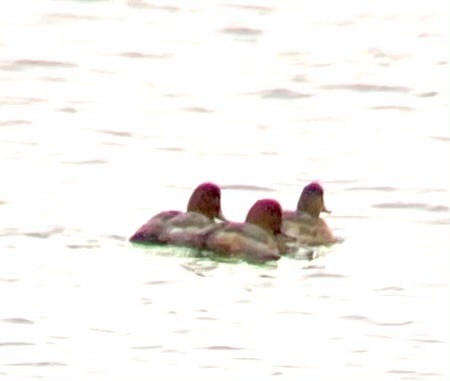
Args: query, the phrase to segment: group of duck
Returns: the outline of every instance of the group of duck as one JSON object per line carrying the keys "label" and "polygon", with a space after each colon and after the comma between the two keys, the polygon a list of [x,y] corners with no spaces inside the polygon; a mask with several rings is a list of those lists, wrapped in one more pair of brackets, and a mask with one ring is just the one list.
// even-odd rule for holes
{"label": "group of duck", "polygon": [[218,185],[208,182],[199,185],[193,192],[188,202],[186,212],[170,210],[159,213],[138,229],[130,239],[131,242],[150,244],[166,244],[189,247],[195,249],[212,251],[220,255],[261,262],[277,260],[283,255],[294,251],[300,246],[330,244],[337,241],[324,220],[320,216],[320,212],[331,213],[325,208],[323,187],[315,181],[304,187],[300,197],[295,211],[283,211],[279,202],[273,199],[260,199],[248,211],[245,222],[230,222],[224,218],[221,208],[221,192]]}

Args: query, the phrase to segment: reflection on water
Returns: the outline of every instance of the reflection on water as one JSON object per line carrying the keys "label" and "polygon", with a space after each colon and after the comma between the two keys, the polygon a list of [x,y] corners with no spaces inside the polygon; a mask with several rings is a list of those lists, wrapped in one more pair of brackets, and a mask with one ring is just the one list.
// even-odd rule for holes
{"label": "reflection on water", "polygon": [[[260,3],[256,1],[194,4],[139,1],[20,1],[0,6],[1,39],[0,44],[0,217],[0,375],[10,379],[149,379],[255,379],[362,380],[446,380],[448,376],[449,180],[448,87],[448,4],[443,0],[434,0],[412,7],[399,0],[382,6],[373,2]],[[142,222],[161,210],[184,209],[191,190],[199,183],[210,180],[222,185],[223,211],[229,219],[241,221],[256,198],[277,198],[285,209],[294,209],[303,185],[318,179],[324,185],[328,206],[334,211],[326,220],[341,241],[330,247],[304,248],[274,264],[260,265],[202,257],[182,248],[133,246],[126,240]]]}

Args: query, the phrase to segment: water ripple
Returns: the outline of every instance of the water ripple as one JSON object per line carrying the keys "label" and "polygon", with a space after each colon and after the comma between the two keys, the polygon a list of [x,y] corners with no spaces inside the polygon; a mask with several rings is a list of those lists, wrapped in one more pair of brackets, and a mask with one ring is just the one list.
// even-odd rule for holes
{"label": "water ripple", "polygon": [[46,231],[37,231],[27,232],[21,233],[25,236],[31,237],[35,238],[46,239],[53,235],[62,233],[65,229],[61,227],[56,227],[50,229]]}
{"label": "water ripple", "polygon": [[6,121],[0,121],[0,127],[14,126],[21,125],[28,125],[32,124],[32,122],[27,120],[8,120]]}
{"label": "water ripple", "polygon": [[49,361],[51,362],[39,362],[21,363],[14,363],[8,364],[6,365],[15,366],[30,366],[45,367],[50,366],[48,367],[63,366],[67,366],[67,364],[58,362],[53,362]]}
{"label": "water ripple", "polygon": [[0,347],[3,346],[26,346],[35,345],[34,343],[24,342],[0,342]]}
{"label": "water ripple", "polygon": [[305,278],[346,278],[346,276],[341,274],[327,273],[317,273],[313,274],[310,274],[305,276]]}
{"label": "water ripple", "polygon": [[56,110],[60,112],[71,113],[76,113],[77,111],[77,109],[72,107],[63,107],[61,108],[57,108]]}
{"label": "water ripple", "polygon": [[449,142],[450,141],[450,137],[438,136],[430,136],[431,139],[445,142]]}
{"label": "water ripple", "polygon": [[174,13],[179,11],[179,8],[174,6],[166,5],[158,5],[147,3],[141,0],[129,0],[128,2],[128,6],[130,7],[148,9],[163,11],[167,12]]}
{"label": "water ripple", "polygon": [[94,21],[101,20],[101,18],[96,16],[86,15],[77,14],[59,13],[50,13],[43,16],[43,19],[45,23],[49,23],[62,20],[66,20],[81,21],[79,20],[88,21]]}
{"label": "water ripple", "polygon": [[235,357],[232,359],[236,360],[247,361],[258,361],[262,360],[260,358],[250,357]]}
{"label": "water ripple", "polygon": [[416,95],[419,97],[433,97],[439,94],[438,92],[423,92],[425,93],[420,93]]}
{"label": "water ripple", "polygon": [[202,107],[187,107],[183,109],[183,110],[191,112],[202,113],[212,113],[213,111],[213,110]]}
{"label": "water ripple", "polygon": [[34,324],[34,322],[30,320],[23,318],[17,317],[19,318],[12,318],[2,319],[1,321],[3,322],[17,324]]}
{"label": "water ripple", "polygon": [[41,60],[27,59],[21,59],[13,61],[12,66],[19,66],[20,68],[27,67],[42,67],[49,68],[53,67],[58,68],[74,68],[79,66],[77,65],[72,63],[59,61]]}
{"label": "water ripple", "polygon": [[160,345],[150,345],[148,346],[137,346],[129,348],[131,349],[142,350],[155,349],[159,349],[163,347]]}
{"label": "water ripple", "polygon": [[414,111],[414,108],[406,106],[391,105],[387,105],[385,106],[377,106],[371,107],[371,109],[376,110],[391,110],[407,112]]}
{"label": "water ripple", "polygon": [[206,277],[205,272],[208,271],[214,270],[216,269],[218,265],[217,263],[213,263],[211,264],[198,262],[194,261],[186,264],[181,264],[180,266],[184,269],[193,273],[198,276],[202,277]]}
{"label": "water ripple", "polygon": [[387,53],[377,48],[372,48],[368,50],[368,52],[369,54],[376,58],[388,58],[392,60],[400,60],[408,57],[408,55],[404,54],[399,54]]}
{"label": "water ripple", "polygon": [[96,130],[96,132],[104,134],[116,136],[123,137],[132,137],[133,135],[133,134],[127,131],[122,131],[104,130]]}
{"label": "water ripple", "polygon": [[71,161],[66,161],[62,162],[65,164],[78,165],[90,165],[95,164],[93,165],[102,164],[106,164],[109,162],[103,159],[87,159],[89,160]]}
{"label": "water ripple", "polygon": [[276,365],[276,367],[283,368],[291,369],[295,369],[299,368],[298,366],[286,364],[282,364],[280,365]]}
{"label": "water ripple", "polygon": [[275,11],[275,8],[271,7],[254,5],[236,4],[224,4],[223,6],[227,7],[240,9],[245,10],[256,11],[260,14],[267,14],[267,13]]}
{"label": "water ripple", "polygon": [[294,75],[296,76],[292,77],[292,81],[295,82],[305,82],[307,81],[307,77],[304,75]]}
{"label": "water ripple", "polygon": [[19,280],[15,278],[0,278],[0,282],[6,282],[10,283],[11,282],[15,282]]}
{"label": "water ripple", "polygon": [[92,331],[104,333],[109,333],[118,334],[119,332],[114,331],[105,329],[97,328],[91,328],[90,330]]}
{"label": "water ripple", "polygon": [[310,94],[301,93],[287,89],[283,88],[275,88],[277,89],[265,90],[260,93],[263,98],[274,99],[295,99],[308,98],[314,96]]}
{"label": "water ripple", "polygon": [[403,93],[407,93],[411,91],[411,89],[407,87],[397,86],[382,85],[366,84],[360,84],[345,84],[325,85],[321,86],[322,89],[331,90],[347,90],[361,92],[390,92]]}
{"label": "water ripple", "polygon": [[280,314],[295,315],[302,315],[306,316],[313,315],[313,314],[314,313],[305,311],[289,310],[279,311]]}
{"label": "water ripple", "polygon": [[217,321],[218,319],[213,317],[203,316],[199,316],[194,318],[197,320],[201,320],[212,321]]}
{"label": "water ripple", "polygon": [[221,30],[220,30],[222,33],[236,35],[251,36],[255,36],[259,35],[263,33],[263,31],[256,29],[245,27],[228,27]]}
{"label": "water ripple", "polygon": [[433,339],[410,339],[412,340],[408,340],[412,342],[435,344],[444,344],[445,342],[441,340]]}
{"label": "water ripple", "polygon": [[0,99],[0,104],[7,105],[29,105],[35,103],[41,102],[45,102],[46,100],[41,98],[25,97],[3,97],[1,98]]}
{"label": "water ripple", "polygon": [[184,354],[187,352],[175,349],[169,349],[171,348],[164,350],[163,349],[162,353],[171,353],[180,354]]}
{"label": "water ripple", "polygon": [[146,285],[159,285],[169,283],[168,281],[164,280],[153,280],[155,281],[150,281],[143,283]]}
{"label": "water ripple", "polygon": [[137,59],[164,59],[171,58],[173,54],[162,53],[164,54],[153,54],[137,52],[122,52],[117,54],[118,56],[126,58]]}
{"label": "water ripple", "polygon": [[396,202],[394,203],[384,203],[372,204],[372,206],[376,208],[389,209],[416,209],[435,212],[449,212],[449,207],[442,205],[431,205],[423,203],[410,203]]}
{"label": "water ripple", "polygon": [[357,350],[352,350],[351,353],[365,353],[369,351],[365,349],[355,349]]}
{"label": "water ripple", "polygon": [[156,147],[155,149],[160,151],[177,152],[184,152],[185,150],[185,149],[178,147]]}
{"label": "water ripple", "polygon": [[218,346],[211,346],[200,348],[197,349],[217,350],[243,350],[243,348],[230,346],[216,345]]}
{"label": "water ripple", "polygon": [[408,370],[404,370],[392,369],[394,370],[389,370],[385,373],[394,374],[416,374],[416,372],[414,371]]}
{"label": "water ripple", "polygon": [[346,190],[355,191],[378,191],[389,192],[396,191],[398,190],[394,187],[384,186],[372,186],[374,187],[366,186],[356,186],[352,187],[346,188]]}
{"label": "water ripple", "polygon": [[362,321],[379,326],[402,326],[409,325],[413,323],[413,321],[395,322],[379,322],[372,320],[365,316],[357,315],[349,315],[345,316],[341,316],[340,319],[353,320]]}
{"label": "water ripple", "polygon": [[391,286],[389,287],[385,287],[373,290],[376,291],[396,291],[400,292],[405,291],[405,289],[401,287]]}
{"label": "water ripple", "polygon": [[70,249],[93,249],[102,247],[98,244],[91,244],[88,243],[84,244],[68,244],[64,247],[66,247]]}
{"label": "water ripple", "polygon": [[275,189],[273,188],[264,187],[255,185],[235,184],[232,184],[230,185],[222,185],[221,188],[222,189],[240,190],[257,191],[271,192],[275,192]]}

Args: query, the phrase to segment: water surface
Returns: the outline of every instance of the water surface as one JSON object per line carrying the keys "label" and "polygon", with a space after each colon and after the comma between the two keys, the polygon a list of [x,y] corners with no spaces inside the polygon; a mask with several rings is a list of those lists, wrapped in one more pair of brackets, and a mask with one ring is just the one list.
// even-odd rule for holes
{"label": "water surface", "polygon": [[[448,380],[449,206],[448,34],[449,5],[443,0],[412,3],[398,0],[382,5],[373,2],[235,1],[182,2],[136,1],[22,1],[0,5],[0,172],[0,378],[11,380],[124,380],[211,380],[278,379],[289,380]],[[319,179],[325,188],[327,207],[334,212],[324,218],[343,242],[330,247],[315,248],[315,260],[289,257],[265,266],[197,258],[187,250],[132,246],[126,239],[153,214],[166,209],[184,209],[192,189],[200,182],[213,181],[222,186],[223,209],[228,219],[243,220],[250,205],[258,198],[274,197],[287,209],[294,209],[303,185]]]}

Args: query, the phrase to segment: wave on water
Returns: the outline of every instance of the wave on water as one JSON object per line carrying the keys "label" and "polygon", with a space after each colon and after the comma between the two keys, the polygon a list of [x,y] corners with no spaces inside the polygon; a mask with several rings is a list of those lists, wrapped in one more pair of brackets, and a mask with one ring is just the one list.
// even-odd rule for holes
{"label": "wave on water", "polygon": [[128,52],[122,52],[117,54],[118,56],[126,58],[137,59],[166,59],[171,58],[174,56],[171,54],[155,54],[145,53],[130,51]]}
{"label": "wave on water", "polygon": [[64,164],[83,165],[89,165],[108,164],[108,161],[107,161],[103,159],[87,159],[89,160],[71,161],[67,161],[63,162]]}
{"label": "wave on water", "polygon": [[325,85],[321,86],[322,89],[329,90],[347,90],[361,92],[385,92],[406,93],[412,91],[412,89],[407,87],[399,86],[382,85],[368,84],[361,84],[357,83],[355,84],[341,84]]}
{"label": "wave on water", "polygon": [[26,342],[0,342],[0,347],[9,346],[30,346],[35,345],[34,343]]}
{"label": "wave on water", "polygon": [[385,106],[374,106],[370,108],[373,110],[387,110],[400,111],[407,112],[412,111],[415,109],[407,106],[388,105]]}
{"label": "wave on water", "polygon": [[73,63],[60,61],[41,60],[31,59],[20,59],[14,61],[10,64],[9,68],[13,68],[22,69],[32,67],[57,68],[75,68],[79,66]]}
{"label": "wave on water", "polygon": [[248,36],[255,36],[263,34],[262,30],[245,27],[228,27],[221,30],[222,33],[235,35]]}
{"label": "wave on water", "polygon": [[2,319],[1,321],[3,322],[15,324],[34,324],[34,322],[30,320],[24,318],[16,317],[17,318],[12,318]]}
{"label": "wave on water", "polygon": [[414,323],[413,321],[409,321],[391,322],[383,322],[375,321],[370,319],[366,316],[358,315],[349,315],[347,316],[340,316],[341,319],[349,320],[353,320],[360,321],[375,325],[382,326],[402,326],[409,325]]}
{"label": "wave on water", "polygon": [[45,367],[50,367],[67,366],[67,364],[58,362],[46,361],[48,362],[31,362],[17,363],[13,363],[7,364],[5,365],[16,366],[26,366]]}
{"label": "wave on water", "polygon": [[264,14],[276,11],[276,9],[272,7],[263,6],[257,5],[235,4],[223,4],[223,6],[232,8],[236,8],[242,10],[256,11],[260,14]]}
{"label": "wave on water", "polygon": [[266,187],[254,185],[240,184],[231,184],[229,185],[221,185],[221,189],[236,190],[257,191],[272,192],[277,191],[273,188]]}
{"label": "wave on water", "polygon": [[373,208],[390,209],[411,209],[427,211],[438,212],[449,212],[449,207],[442,205],[433,205],[422,203],[411,203],[395,202],[393,203],[384,203],[372,204]]}
{"label": "wave on water", "polygon": [[[31,125],[32,123],[31,121],[25,120],[7,120],[5,121],[0,121],[0,127],[5,127],[21,125]],[[0,103],[2,103],[1,100]]]}
{"label": "wave on water", "polygon": [[[41,102],[47,102],[47,100],[42,98],[28,97],[9,96],[7,97],[1,97],[0,100],[0,104],[5,105],[28,105]],[[29,123],[18,123],[21,124],[31,124],[31,122]]]}
{"label": "wave on water", "polygon": [[309,98],[313,96],[312,94],[302,93],[294,91],[289,89],[283,88],[276,88],[274,89],[266,90],[262,91],[258,94],[262,96],[262,98],[275,99],[296,99]]}
{"label": "wave on water", "polygon": [[167,5],[159,5],[151,4],[141,0],[132,0],[128,1],[128,7],[140,8],[144,9],[162,11],[172,13],[174,13],[180,11],[180,8],[175,6]]}

